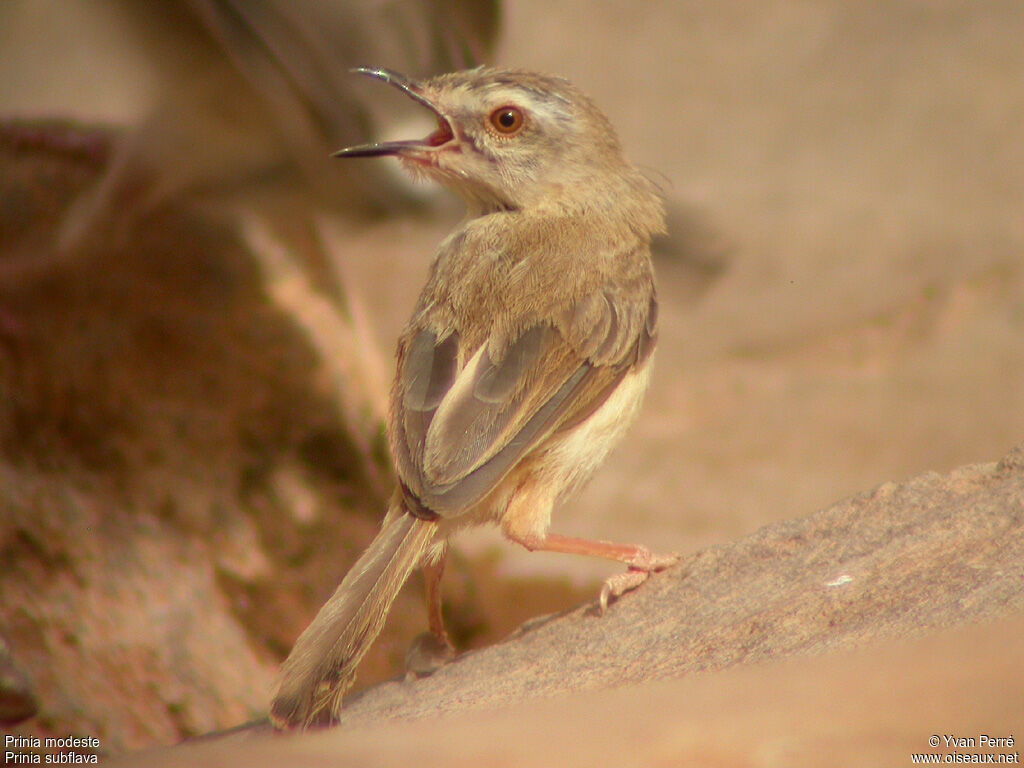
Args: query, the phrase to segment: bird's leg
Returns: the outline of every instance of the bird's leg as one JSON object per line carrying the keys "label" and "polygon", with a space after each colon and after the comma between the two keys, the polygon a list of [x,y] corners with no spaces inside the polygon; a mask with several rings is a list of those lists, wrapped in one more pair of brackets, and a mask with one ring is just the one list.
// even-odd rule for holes
{"label": "bird's leg", "polygon": [[600,610],[603,614],[610,598],[618,597],[643,583],[651,573],[665,569],[678,561],[678,554],[661,555],[653,553],[645,546],[584,539],[549,533],[543,536],[530,535],[519,535],[506,527],[505,536],[531,551],[545,551],[601,557],[618,561],[628,565],[628,570],[605,579],[600,595]]}
{"label": "bird's leg", "polygon": [[423,570],[425,586],[425,592],[429,632],[435,636],[441,645],[452,646],[444,624],[440,586],[444,571],[446,558],[446,552],[442,554],[437,560],[424,566]]}
{"label": "bird's leg", "polygon": [[422,633],[414,639],[406,655],[406,667],[407,677],[423,677],[429,675],[454,658],[455,652],[445,627],[442,610],[440,585],[444,570],[446,554],[442,553],[436,561],[429,563],[422,568],[424,579],[429,632]]}

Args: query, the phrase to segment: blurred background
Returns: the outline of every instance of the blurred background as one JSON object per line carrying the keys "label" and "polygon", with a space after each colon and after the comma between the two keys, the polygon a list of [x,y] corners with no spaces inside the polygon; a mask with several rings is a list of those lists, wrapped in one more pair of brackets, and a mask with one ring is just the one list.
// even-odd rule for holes
{"label": "blurred background", "polygon": [[[95,734],[111,750],[173,741],[264,715],[279,661],[376,529],[391,474],[381,427],[394,342],[422,284],[434,247],[462,213],[443,193],[406,183],[389,160],[337,162],[328,153],[349,143],[429,131],[429,119],[391,90],[346,73],[352,65],[386,66],[420,76],[485,62],[564,74],[593,96],[618,128],[628,154],[666,192],[671,234],[656,245],[662,325],[655,377],[641,420],[581,496],[556,516],[553,530],[691,553],[913,473],[996,459],[1024,437],[1024,7],[1018,2],[567,2],[191,0],[145,4],[113,0],[6,0],[0,7],[0,683],[0,718],[20,734]],[[461,649],[496,641],[525,619],[592,599],[609,564],[520,550],[486,530],[460,539],[444,586],[450,623]],[[408,641],[425,626],[418,582],[411,584],[359,676],[361,685],[399,674]]]}

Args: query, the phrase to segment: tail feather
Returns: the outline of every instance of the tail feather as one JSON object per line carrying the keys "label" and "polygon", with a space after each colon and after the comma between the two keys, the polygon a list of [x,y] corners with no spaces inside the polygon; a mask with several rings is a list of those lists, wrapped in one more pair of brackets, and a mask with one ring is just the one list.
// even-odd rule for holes
{"label": "tail feather", "polygon": [[336,714],[342,695],[353,682],[356,667],[380,631],[390,607],[401,588],[433,542],[436,527],[435,523],[402,512],[388,515],[382,529],[297,641],[282,667],[282,678],[271,708],[271,719],[277,727],[304,726],[328,720]]}

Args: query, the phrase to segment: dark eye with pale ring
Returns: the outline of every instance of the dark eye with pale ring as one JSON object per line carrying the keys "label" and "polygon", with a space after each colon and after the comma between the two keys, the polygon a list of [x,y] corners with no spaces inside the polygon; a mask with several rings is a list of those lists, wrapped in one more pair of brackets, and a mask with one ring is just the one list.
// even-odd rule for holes
{"label": "dark eye with pale ring", "polygon": [[513,106],[504,106],[493,111],[490,116],[490,122],[493,128],[499,133],[503,135],[510,136],[519,132],[523,125],[524,120],[522,111],[518,108]]}

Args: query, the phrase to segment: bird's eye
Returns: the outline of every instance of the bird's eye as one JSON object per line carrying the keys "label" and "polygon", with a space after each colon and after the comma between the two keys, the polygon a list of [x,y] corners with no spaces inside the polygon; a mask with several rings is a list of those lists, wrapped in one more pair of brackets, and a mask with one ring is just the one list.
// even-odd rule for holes
{"label": "bird's eye", "polygon": [[516,107],[512,106],[504,106],[493,111],[490,116],[490,122],[494,129],[499,133],[508,136],[516,134],[521,130],[524,121],[522,111]]}

